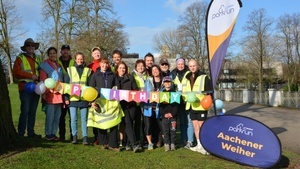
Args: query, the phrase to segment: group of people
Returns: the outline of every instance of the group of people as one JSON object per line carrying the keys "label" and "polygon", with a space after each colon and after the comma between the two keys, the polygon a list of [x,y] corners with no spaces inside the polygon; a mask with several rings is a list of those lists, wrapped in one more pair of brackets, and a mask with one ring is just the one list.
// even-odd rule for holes
{"label": "group of people", "polygon": [[[13,69],[14,76],[19,80],[18,84],[21,103],[21,112],[18,125],[18,133],[20,137],[24,137],[26,128],[28,137],[41,137],[41,135],[36,134],[34,130],[36,112],[40,96],[34,92],[30,93],[25,91],[24,87],[27,82],[35,82],[44,81],[48,78],[52,78],[58,82],[94,87],[98,91],[102,88],[118,89],[140,91],[181,92],[181,96],[180,103],[168,103],[164,102],[160,103],[137,103],[133,101],[110,101],[99,97],[91,103],[76,95],[62,94],[52,89],[48,89],[42,95],[42,99],[46,106],[45,112],[46,116],[45,125],[45,139],[50,140],[66,140],[66,116],[69,111],[70,119],[70,138],[73,144],[78,143],[77,118],[77,112],[80,112],[81,123],[82,141],[83,145],[88,145],[87,122],[88,113],[91,109],[97,112],[102,113],[114,114],[122,118],[121,122],[116,125],[109,125],[109,118],[102,121],[103,125],[107,123],[110,127],[100,128],[93,128],[94,140],[94,144],[99,145],[104,149],[111,149],[115,151],[120,151],[120,146],[124,146],[126,150],[131,150],[137,152],[144,148],[150,150],[164,145],[165,151],[171,151],[176,149],[175,145],[177,128],[180,128],[182,145],[186,148],[204,154],[208,154],[201,144],[199,134],[202,124],[207,117],[207,110],[202,107],[200,103],[202,99],[205,95],[204,91],[208,91],[212,90],[208,76],[199,70],[199,66],[197,60],[191,59],[187,62],[184,58],[176,58],[176,68],[171,71],[169,62],[166,58],[162,58],[159,62],[159,64],[155,64],[154,57],[151,53],[147,53],[143,59],[138,59],[131,71],[128,66],[122,59],[122,52],[118,50],[113,50],[112,57],[113,64],[109,62],[108,58],[101,56],[101,49],[96,47],[91,50],[93,60],[91,64],[86,64],[84,54],[80,52],[75,53],[74,57],[71,56],[71,50],[69,45],[62,45],[60,52],[61,56],[58,58],[58,50],[54,47],[50,47],[47,51],[48,58],[43,62],[34,52],[38,49],[39,43],[34,42],[32,38],[28,38],[20,49],[24,52],[16,58]],[[194,92],[198,100],[195,102],[188,102],[186,95],[191,92]],[[176,127],[179,120],[180,127]],[[59,129],[59,137],[56,136]],[[194,137],[196,141],[194,146]]]}

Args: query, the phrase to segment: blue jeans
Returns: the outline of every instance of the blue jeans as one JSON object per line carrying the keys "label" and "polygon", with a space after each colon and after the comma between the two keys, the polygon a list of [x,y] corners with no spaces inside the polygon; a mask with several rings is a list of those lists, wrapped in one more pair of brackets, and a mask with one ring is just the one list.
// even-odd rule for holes
{"label": "blue jeans", "polygon": [[21,113],[19,117],[18,128],[18,135],[22,137],[24,136],[26,128],[27,128],[27,135],[29,136],[33,136],[35,133],[34,128],[36,116],[36,112],[40,96],[35,93],[29,93],[24,91],[20,91],[19,94],[19,96],[21,103],[20,107]]}
{"label": "blue jeans", "polygon": [[52,135],[56,135],[56,134],[58,130],[59,125],[59,121],[61,114],[61,104],[47,104],[46,114],[45,131],[46,136]]}
{"label": "blue jeans", "polygon": [[[76,107],[70,107],[69,110],[70,110],[71,124],[71,128],[72,136],[77,136],[77,110],[78,108]],[[81,127],[82,133],[82,137],[86,137],[87,135],[87,116],[88,108],[79,108],[80,111],[81,121]]]}
{"label": "blue jeans", "polygon": [[179,111],[180,116],[179,114],[180,123],[181,137],[181,138],[184,144],[186,141],[193,142],[194,130],[192,122],[190,118],[190,114],[189,111],[185,110],[185,104],[184,106],[180,105],[178,113]]}

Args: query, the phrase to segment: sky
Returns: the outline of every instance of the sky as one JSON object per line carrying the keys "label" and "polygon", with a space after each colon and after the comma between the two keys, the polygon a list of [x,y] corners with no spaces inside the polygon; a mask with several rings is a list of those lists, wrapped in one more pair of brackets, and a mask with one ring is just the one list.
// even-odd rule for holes
{"label": "sky", "polygon": [[[125,25],[124,31],[129,35],[129,40],[130,44],[128,47],[128,53],[138,53],[142,57],[149,52],[156,54],[159,52],[154,50],[153,36],[167,29],[174,29],[179,25],[178,20],[179,16],[182,15],[187,6],[188,6],[197,0],[195,0],[112,0],[117,17],[121,23]],[[254,9],[265,8],[267,12],[267,15],[276,19],[284,14],[291,14],[299,12],[300,0],[294,0],[242,0],[243,6],[240,11],[234,30],[236,37],[243,36],[243,28],[247,20],[248,16]],[[29,37],[36,38],[36,34],[38,30],[37,22],[40,17],[42,0],[16,0],[16,6],[20,14],[23,18],[23,26],[28,32],[20,43],[21,46],[25,39]],[[210,0],[199,0],[197,1],[204,2],[202,1],[210,2]]]}

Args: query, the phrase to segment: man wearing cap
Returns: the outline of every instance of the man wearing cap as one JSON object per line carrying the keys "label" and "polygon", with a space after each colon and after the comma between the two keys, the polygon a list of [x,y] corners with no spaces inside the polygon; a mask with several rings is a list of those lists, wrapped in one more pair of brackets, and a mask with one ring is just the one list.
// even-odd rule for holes
{"label": "man wearing cap", "polygon": [[164,77],[167,76],[171,76],[171,73],[169,69],[170,69],[170,64],[167,59],[168,58],[162,58],[159,63],[160,64],[160,68],[162,72],[162,76]]}
{"label": "man wearing cap", "polygon": [[26,128],[28,137],[36,137],[41,138],[41,135],[37,135],[34,130],[35,121],[36,117],[36,112],[40,96],[33,92],[24,90],[25,84],[31,82],[37,83],[39,75],[38,67],[41,62],[40,56],[39,58],[34,52],[39,48],[39,43],[35,43],[31,37],[25,40],[24,44],[20,49],[24,52],[17,57],[14,63],[13,69],[13,73],[14,77],[18,79],[18,86],[21,103],[21,108],[20,106],[21,113],[19,117],[18,128],[18,134],[20,137],[24,137]]}
{"label": "man wearing cap", "polygon": [[[65,76],[67,73],[67,68],[73,66],[75,61],[72,58],[71,53],[70,46],[65,44],[66,45],[62,45],[60,53],[61,53],[61,57],[60,55],[58,62],[62,67],[63,72],[63,76]],[[66,127],[65,118],[67,113],[70,114],[69,111],[69,110],[66,104],[62,104],[61,117],[60,115],[59,130],[60,140],[63,141],[65,140]],[[70,134],[71,138],[70,139],[72,140],[71,130],[70,129]],[[69,123],[70,125],[70,121],[69,119]]]}
{"label": "man wearing cap", "polygon": [[92,47],[91,54],[93,58],[93,61],[89,64],[86,66],[89,67],[92,71],[92,73],[96,71],[100,66],[100,65],[99,61],[100,63],[101,53],[101,49],[98,47],[94,47],[93,49]]}

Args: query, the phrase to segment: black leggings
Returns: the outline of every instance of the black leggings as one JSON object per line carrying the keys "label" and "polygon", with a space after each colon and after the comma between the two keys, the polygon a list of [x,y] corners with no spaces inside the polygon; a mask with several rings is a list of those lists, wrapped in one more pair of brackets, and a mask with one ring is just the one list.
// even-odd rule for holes
{"label": "black leggings", "polygon": [[131,108],[127,108],[123,109],[123,110],[125,114],[125,132],[131,145],[135,145],[135,135],[133,127],[134,127],[134,123],[135,117],[136,107],[129,107]]}
{"label": "black leggings", "polygon": [[152,116],[150,117],[144,116],[144,122],[145,126],[144,129],[145,135],[152,135],[153,127],[154,123],[156,120],[155,116],[154,115],[152,111]]}

